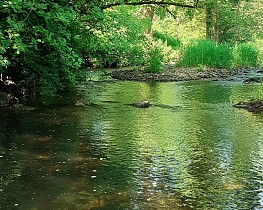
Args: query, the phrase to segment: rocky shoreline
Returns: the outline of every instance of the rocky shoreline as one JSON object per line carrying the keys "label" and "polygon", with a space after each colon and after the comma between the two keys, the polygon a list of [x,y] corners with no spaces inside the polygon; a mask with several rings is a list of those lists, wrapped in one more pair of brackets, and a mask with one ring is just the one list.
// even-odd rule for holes
{"label": "rocky shoreline", "polygon": [[259,68],[253,68],[247,69],[243,68],[226,70],[228,69],[213,69],[199,70],[192,68],[176,68],[172,65],[168,65],[164,67],[162,72],[158,73],[149,73],[137,68],[129,70],[114,70],[109,74],[113,79],[122,80],[134,81],[151,82],[169,82],[184,81],[209,79],[212,80],[218,80],[222,79],[231,81],[232,80],[242,80],[246,83],[255,82],[260,82],[262,75],[262,70]]}

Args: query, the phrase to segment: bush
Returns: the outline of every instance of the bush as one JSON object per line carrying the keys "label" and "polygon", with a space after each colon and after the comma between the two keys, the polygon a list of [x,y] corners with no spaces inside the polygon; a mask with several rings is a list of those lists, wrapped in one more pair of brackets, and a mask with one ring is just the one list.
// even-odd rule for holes
{"label": "bush", "polygon": [[232,55],[232,51],[229,45],[227,44],[219,44],[217,47],[214,41],[208,40],[200,40],[191,43],[184,48],[182,49],[179,64],[183,66],[189,66],[196,67],[201,65],[204,66],[216,68],[230,68],[231,66]]}
{"label": "bush", "polygon": [[253,66],[253,67],[257,65],[258,57],[259,52],[258,51],[256,47],[251,44],[247,43],[241,43],[234,48],[234,62],[235,66],[240,67],[249,67]]}

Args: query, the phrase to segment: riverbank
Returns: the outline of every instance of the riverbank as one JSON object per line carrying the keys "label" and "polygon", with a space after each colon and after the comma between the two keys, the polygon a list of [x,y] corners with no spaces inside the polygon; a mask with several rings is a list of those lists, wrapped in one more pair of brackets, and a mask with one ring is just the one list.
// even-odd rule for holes
{"label": "riverbank", "polygon": [[[245,68],[233,69],[227,70],[229,69],[206,69],[188,68],[177,67],[168,64],[164,66],[162,71],[159,73],[153,73],[145,72],[142,67],[141,69],[137,68],[126,70],[113,70],[110,75],[113,78],[119,80],[141,81],[160,82],[185,81],[206,79],[215,80],[225,79],[226,80],[242,80],[246,83],[260,81],[262,77],[262,69],[258,68]],[[255,78],[257,79],[250,79]]]}
{"label": "riverbank", "polygon": [[[179,68],[172,65],[165,65],[161,73],[150,73],[140,69],[118,70],[113,70],[111,73],[111,77],[118,80],[142,81],[145,82],[174,82],[179,81],[202,80],[211,80],[216,81],[221,80],[242,82],[243,84],[256,83],[260,83],[262,80],[262,69],[258,68],[247,68],[229,69],[231,70],[223,69],[208,69],[184,68]],[[237,108],[245,109],[250,112],[257,113],[263,113],[263,102],[258,100],[250,100],[246,102],[241,101],[233,106]]]}

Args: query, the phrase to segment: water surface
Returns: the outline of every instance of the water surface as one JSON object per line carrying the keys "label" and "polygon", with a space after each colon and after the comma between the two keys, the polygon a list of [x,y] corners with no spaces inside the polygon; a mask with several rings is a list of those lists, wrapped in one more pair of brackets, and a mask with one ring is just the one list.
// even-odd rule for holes
{"label": "water surface", "polygon": [[[38,99],[26,102],[37,109],[27,110],[0,109],[0,209],[42,210],[73,209],[144,210],[165,209],[190,210],[220,210],[249,209],[258,210],[263,208],[263,115],[250,113],[246,111],[233,108],[232,104],[241,100],[245,100],[258,94],[261,87],[257,85],[244,85],[234,82],[193,81],[195,82],[165,83],[111,82],[112,83],[96,82],[82,85],[75,91],[64,95]],[[128,104],[142,99],[149,99],[153,106],[147,109],[138,109]],[[82,103],[86,106],[75,106],[77,101]]]}

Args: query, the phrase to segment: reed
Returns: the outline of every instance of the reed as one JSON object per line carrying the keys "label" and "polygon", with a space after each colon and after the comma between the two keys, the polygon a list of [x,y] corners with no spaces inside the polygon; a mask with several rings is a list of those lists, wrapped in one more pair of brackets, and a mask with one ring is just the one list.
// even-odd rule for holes
{"label": "reed", "polygon": [[149,53],[149,62],[148,66],[145,67],[145,71],[148,72],[154,73],[158,73],[162,70],[161,69],[162,64],[163,56],[159,48],[155,47],[154,48],[153,47]]}
{"label": "reed", "polygon": [[214,41],[208,40],[199,40],[197,41],[193,41],[185,47],[181,49],[181,51],[179,65],[186,66],[196,67],[201,66],[205,66],[215,68],[230,68],[233,55],[232,57],[232,52],[231,47],[227,44],[220,44],[216,45]]}
{"label": "reed", "polygon": [[237,67],[254,67],[258,65],[258,57],[259,53],[257,48],[252,44],[248,43],[242,43],[237,45],[236,45],[233,51],[234,57],[234,65]]}

